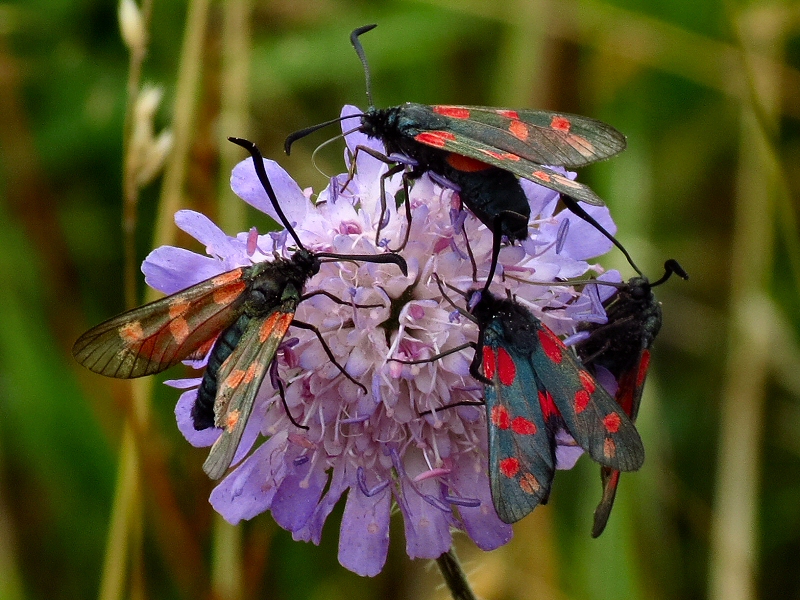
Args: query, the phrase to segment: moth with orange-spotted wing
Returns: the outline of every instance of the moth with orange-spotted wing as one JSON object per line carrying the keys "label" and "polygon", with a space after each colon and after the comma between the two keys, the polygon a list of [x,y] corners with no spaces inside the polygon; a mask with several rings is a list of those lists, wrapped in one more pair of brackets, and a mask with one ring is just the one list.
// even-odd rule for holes
{"label": "moth with orange-spotted wing", "polygon": [[230,138],[251,153],[257,174],[281,221],[299,248],[288,258],[276,257],[274,261],[258,263],[226,272],[171,295],[119,315],[87,331],[73,345],[73,354],[77,361],[96,373],[115,378],[135,378],[160,372],[184,359],[201,357],[210,352],[192,414],[195,429],[218,426],[222,431],[203,466],[210,478],[219,479],[231,464],[261,384],[290,325],[313,330],[330,358],[342,373],[363,389],[337,362],[318,331],[310,325],[293,320],[307,281],[319,271],[322,259],[349,260],[396,264],[406,274],[407,265],[400,255],[389,253],[375,255],[345,255],[326,252],[311,252],[304,247],[283,213],[268,179],[260,151],[251,141]]}

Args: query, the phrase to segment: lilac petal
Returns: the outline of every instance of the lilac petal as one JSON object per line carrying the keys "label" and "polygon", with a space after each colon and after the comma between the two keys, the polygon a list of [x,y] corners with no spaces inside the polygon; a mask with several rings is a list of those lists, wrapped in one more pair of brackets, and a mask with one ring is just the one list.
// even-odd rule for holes
{"label": "lilac petal", "polygon": [[[593,226],[582,219],[578,218],[568,210],[563,210],[554,219],[559,223],[565,219],[570,219],[569,235],[565,239],[561,252],[577,260],[585,260],[599,256],[611,250],[613,244]],[[612,235],[616,233],[616,225],[611,218],[609,209],[605,206],[592,206],[581,202],[581,207]]]}
{"label": "lilac petal", "polygon": [[199,431],[195,429],[193,420],[191,416],[191,410],[195,403],[197,396],[197,390],[193,389],[185,392],[180,396],[175,408],[175,413],[178,429],[189,443],[195,447],[207,447],[212,445],[221,434],[222,429],[212,427]]}
{"label": "lilac petal", "polygon": [[479,548],[486,551],[495,549],[509,542],[514,534],[511,526],[501,521],[497,515],[492,501],[489,482],[484,463],[485,458],[476,454],[470,455],[465,453],[457,457],[454,469],[449,478],[454,491],[460,496],[480,499],[481,503],[479,507],[459,507],[459,512],[466,532]]}
{"label": "lilac petal", "polygon": [[584,451],[575,441],[571,435],[565,429],[559,429],[555,437],[557,445],[556,448],[556,469],[561,470],[568,470],[573,468],[579,458],[583,455]]}
{"label": "lilac petal", "polygon": [[[535,183],[526,179],[520,179],[520,184],[528,199],[531,209],[531,214],[533,217],[546,218],[552,215],[560,197],[558,192]],[[557,170],[564,172],[562,168]]]}
{"label": "lilac petal", "polygon": [[597,365],[595,368],[595,379],[610,395],[615,396],[619,387],[618,383],[611,372],[604,367]]}
{"label": "lilac petal", "polygon": [[293,532],[303,528],[312,516],[317,508],[324,488],[328,481],[328,476],[324,469],[324,461],[317,460],[307,462],[290,470],[278,489],[272,504],[272,515],[278,525],[289,531]]}
{"label": "lilac petal", "polygon": [[371,498],[365,495],[354,485],[349,491],[341,523],[338,558],[341,565],[351,571],[362,576],[374,576],[380,573],[386,560],[389,542],[389,520],[392,494],[389,487]]}
{"label": "lilac petal", "polygon": [[[310,202],[296,182],[291,178],[285,170],[273,161],[265,159],[264,165],[270,182],[282,209],[288,220],[293,223],[302,223],[310,209]],[[280,220],[269,198],[257,176],[252,158],[248,158],[236,165],[233,170],[231,177],[231,186],[234,192],[246,202],[268,215],[280,223]]]}
{"label": "lilac petal", "polygon": [[151,287],[167,294],[172,294],[180,291],[225,271],[223,263],[216,259],[200,255],[185,249],[168,246],[162,246],[150,252],[143,263],[141,269],[145,276],[146,283]]}
{"label": "lilac petal", "polygon": [[[406,552],[410,558],[421,558],[432,559],[437,558],[449,549],[452,544],[452,537],[450,531],[450,521],[447,517],[453,514],[434,506],[419,494],[429,494],[438,500],[439,484],[435,478],[417,483],[417,492],[405,481],[403,485],[403,497],[405,502],[400,505],[403,512],[406,541]],[[410,465],[406,455],[406,467]],[[448,508],[446,504],[442,508]]]}
{"label": "lilac petal", "polygon": [[304,527],[293,532],[293,539],[298,540],[311,541],[318,546],[321,540],[322,530],[326,520],[348,486],[345,476],[345,468],[341,466],[334,468],[329,487],[325,495],[317,505],[313,515],[306,523]]}
{"label": "lilac petal", "polygon": [[249,264],[245,249],[240,241],[225,234],[216,224],[203,214],[190,210],[180,210],[175,215],[174,219],[177,226],[184,231],[206,246],[207,254],[224,259],[228,261],[241,257],[241,265]]}
{"label": "lilac petal", "polygon": [[287,443],[287,432],[283,431],[276,434],[263,444],[236,469],[231,473],[212,491],[209,500],[216,511],[232,524],[236,524],[243,520],[249,519],[268,510],[280,483],[283,479],[286,469],[284,459]]}
{"label": "lilac petal", "polygon": [[[342,133],[352,132],[346,135],[345,140],[347,147],[345,158],[348,165],[350,156],[354,155],[358,146],[370,148],[380,154],[385,155],[386,151],[382,142],[378,139],[369,137],[360,131],[352,131],[354,127],[358,127],[360,123],[359,119],[353,118],[342,121]],[[376,182],[382,171],[386,169],[386,164],[363,152],[359,152],[357,159],[358,163],[357,176],[359,180]],[[352,105],[345,105],[341,112],[341,116],[360,115],[364,112]]]}
{"label": "lilac petal", "polygon": [[248,453],[259,436],[267,410],[269,406],[269,402],[260,402],[256,400],[249,418],[247,422],[238,447],[231,462],[232,466],[238,464]]}
{"label": "lilac petal", "polygon": [[187,378],[172,380],[166,380],[162,383],[165,385],[171,387],[175,389],[186,389],[195,388],[199,386],[203,378],[197,378]]}

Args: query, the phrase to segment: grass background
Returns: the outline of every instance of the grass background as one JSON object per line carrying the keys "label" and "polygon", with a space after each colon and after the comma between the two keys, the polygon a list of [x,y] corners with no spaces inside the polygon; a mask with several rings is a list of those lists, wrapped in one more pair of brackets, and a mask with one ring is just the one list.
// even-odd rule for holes
{"label": "grass background", "polygon": [[[220,523],[206,501],[212,486],[200,469],[206,451],[189,448],[174,426],[175,391],[147,382],[132,384],[97,377],[73,363],[68,349],[82,331],[144,297],[141,275],[132,270],[154,245],[165,241],[192,246],[173,227],[170,214],[179,206],[204,211],[231,233],[267,223],[238,204],[226,186],[231,165],[243,153],[222,140],[230,134],[254,138],[267,156],[278,159],[302,185],[321,189],[327,182],[311,165],[310,153],[325,134],[297,144],[291,157],[281,155],[286,133],[337,115],[342,103],[365,105],[363,73],[346,37],[356,25],[380,23],[363,41],[372,67],[375,102],[382,107],[407,101],[544,108],[586,114],[609,122],[629,136],[626,153],[580,173],[609,203],[622,240],[652,278],[666,258],[677,258],[692,277],[657,289],[666,314],[639,422],[649,455],[643,471],[624,477],[609,527],[599,540],[590,540],[591,515],[600,492],[595,465],[582,461],[574,471],[560,474],[549,503],[515,526],[515,540],[497,552],[481,553],[461,538],[457,547],[477,592],[486,599],[703,599],[800,598],[800,348],[800,257],[797,222],[800,175],[800,5],[795,2],[528,0],[435,0],[153,1],[141,77],[131,77],[131,52],[120,39],[116,5],[109,0],[26,0],[0,3],[0,511],[0,599],[234,598],[447,598],[435,569],[406,558],[399,519],[394,522],[389,560],[381,576],[362,580],[336,563],[338,512],[327,523],[321,547],[295,542],[265,514],[235,529]],[[172,130],[175,142],[163,175],[139,190],[123,164],[130,96],[142,83],[160,85],[165,92],[154,126]],[[341,170],[341,143],[323,151],[317,162],[328,174]],[[125,197],[138,225],[126,238],[122,224]],[[614,252],[603,263],[628,271]]]}

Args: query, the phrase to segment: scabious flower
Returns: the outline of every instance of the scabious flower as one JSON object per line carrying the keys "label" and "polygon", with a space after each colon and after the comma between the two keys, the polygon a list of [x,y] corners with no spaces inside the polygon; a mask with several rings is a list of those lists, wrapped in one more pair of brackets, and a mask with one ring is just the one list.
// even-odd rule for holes
{"label": "scabious flower", "polygon": [[[324,523],[336,504],[346,495],[339,540],[339,563],[358,574],[372,576],[381,571],[388,551],[390,511],[395,503],[404,521],[407,554],[412,558],[436,558],[451,547],[453,529],[464,530],[480,548],[490,551],[511,539],[512,528],[499,520],[492,505],[487,470],[487,423],[483,407],[448,405],[482,400],[482,386],[468,374],[473,351],[468,349],[422,364],[408,365],[393,361],[429,358],[477,338],[477,327],[444,299],[434,276],[462,291],[482,284],[489,271],[492,234],[470,214],[459,209],[458,194],[425,176],[414,182],[409,199],[413,215],[409,240],[402,253],[409,266],[409,276],[401,276],[395,265],[343,262],[324,263],[305,291],[325,290],[352,304],[342,306],[320,295],[301,302],[295,318],[317,326],[340,364],[367,389],[367,394],[343,377],[326,356],[318,340],[309,331],[291,329],[275,360],[286,391],[286,408],[269,382],[263,384],[230,472],[211,494],[210,503],[232,524],[269,510],[278,524],[293,533],[295,539],[319,543]],[[574,333],[576,322],[605,319],[601,301],[609,292],[595,289],[582,295],[561,281],[603,269],[586,261],[609,250],[611,245],[592,228],[566,211],[555,212],[558,194],[523,180],[532,208],[529,239],[517,246],[503,248],[493,289],[499,294],[510,291],[557,334]],[[358,154],[352,179],[339,174],[314,202],[274,161],[264,164],[282,207],[305,246],[312,250],[345,253],[376,253],[400,244],[407,226],[404,209],[395,209],[394,196],[403,187],[399,175],[386,180],[389,214],[376,248],[375,240],[380,212],[380,178],[387,166],[363,152]],[[208,257],[170,246],[154,250],[142,266],[150,285],[168,294],[230,269],[292,252],[285,231],[262,236],[250,231],[231,238],[198,212],[182,211],[175,216],[177,225],[205,245]],[[210,446],[221,431],[215,428],[195,432],[190,414],[200,379],[186,379],[170,383],[184,390],[176,409],[178,425],[190,444]],[[232,188],[246,203],[275,216],[248,158],[233,169]],[[581,452],[565,433],[559,435],[558,466],[571,467]],[[383,145],[357,132],[346,135],[348,166],[357,145],[383,152]],[[615,228],[605,208],[586,207],[612,233]],[[295,421],[309,429],[293,426],[286,409]]]}

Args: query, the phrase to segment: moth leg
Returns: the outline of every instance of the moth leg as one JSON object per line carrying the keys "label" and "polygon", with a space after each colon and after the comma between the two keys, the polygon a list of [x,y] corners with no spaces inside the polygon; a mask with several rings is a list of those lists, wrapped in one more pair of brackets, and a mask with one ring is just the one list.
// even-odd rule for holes
{"label": "moth leg", "polygon": [[302,425],[296,421],[292,415],[287,403],[285,396],[285,391],[283,385],[279,379],[276,381],[278,389],[279,394],[285,411],[287,416],[293,425],[301,429],[309,430],[309,426]]}
{"label": "moth leg", "polygon": [[322,295],[341,305],[352,306],[356,308],[380,308],[384,306],[383,304],[362,304],[352,303],[342,299],[329,292],[322,290],[316,290],[301,296],[300,301],[305,300],[314,296]]}
{"label": "moth leg", "polygon": [[290,325],[313,332],[319,340],[326,354],[333,364],[339,369],[341,373],[353,383],[363,390],[364,394],[368,393],[366,387],[362,384],[354,379],[335,358],[330,348],[325,341],[320,331],[316,326],[294,319]]}
{"label": "moth leg", "polygon": [[472,278],[473,282],[477,282],[477,266],[469,241],[465,228],[462,232],[464,237],[466,249],[471,263],[472,269]]}
{"label": "moth leg", "polygon": [[[406,164],[397,161],[371,148],[364,146],[356,146],[352,163],[354,166],[359,152],[363,152],[379,161],[392,166],[389,170],[380,177],[380,190],[381,210],[378,222],[375,241],[376,247],[380,243],[380,233],[383,227],[387,209],[386,201],[385,180],[401,172],[406,168]],[[411,212],[409,201],[408,173],[403,178],[405,194],[406,214],[408,224],[406,233],[403,242],[399,248],[395,250],[389,250],[392,252],[397,252],[405,247],[410,234]],[[348,179],[348,184],[352,179],[352,175]]]}

